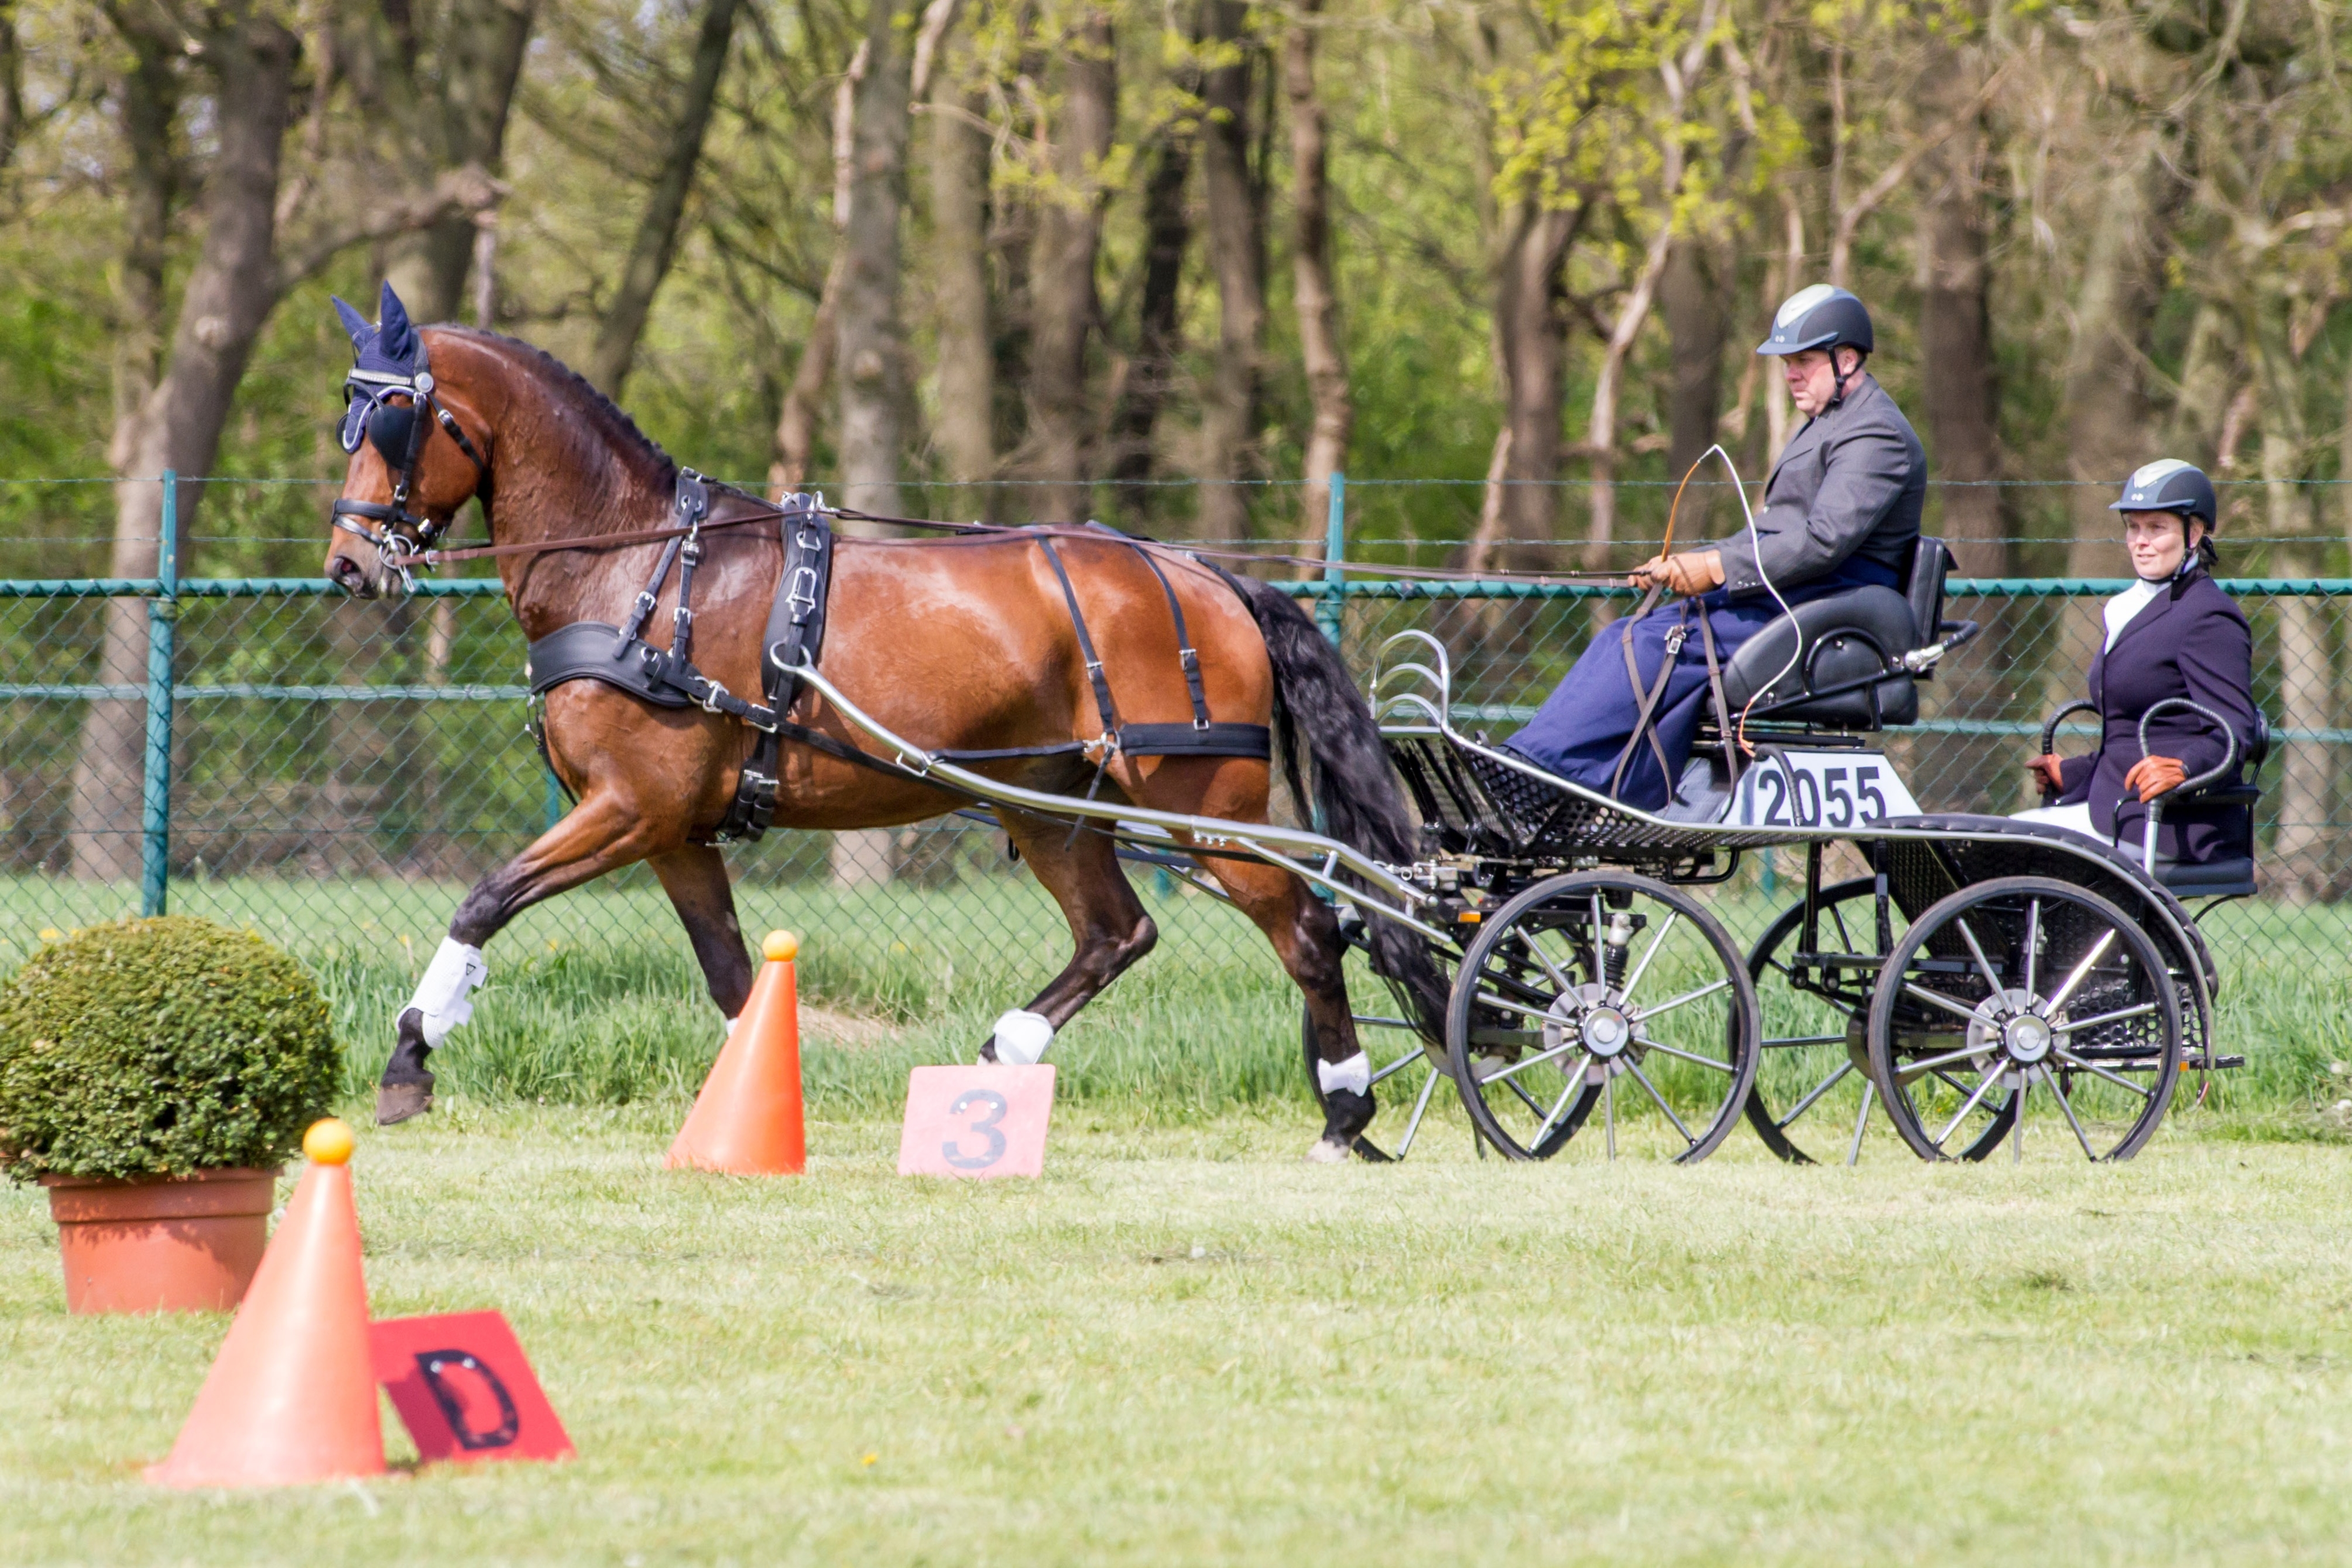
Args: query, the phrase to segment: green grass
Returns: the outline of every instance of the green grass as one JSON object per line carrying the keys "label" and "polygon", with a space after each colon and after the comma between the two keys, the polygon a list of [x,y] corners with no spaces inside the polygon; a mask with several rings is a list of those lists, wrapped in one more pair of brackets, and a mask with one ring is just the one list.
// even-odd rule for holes
{"label": "green grass", "polygon": [[1927,1169],[1877,1145],[1856,1171],[1780,1167],[1741,1138],[1704,1166],[1481,1164],[1450,1117],[1405,1166],[1304,1167],[1295,1157],[1314,1129],[1300,1108],[1151,1129],[1098,1103],[1065,1103],[1044,1180],[963,1186],[893,1176],[894,1128],[870,1118],[817,1123],[805,1180],[732,1180],[657,1168],[681,1106],[490,1110],[461,1100],[430,1121],[365,1137],[357,1164],[373,1307],[381,1315],[499,1306],[513,1321],[582,1452],[571,1465],[407,1469],[363,1486],[190,1498],[143,1488],[137,1467],[166,1451],[223,1331],[218,1318],[68,1319],[39,1196],[0,1193],[0,1562],[48,1563],[1421,1563],[2237,1562],[2339,1557],[2352,1531],[2352,1236],[2341,1148],[2231,1143],[2174,1126],[2131,1166],[2093,1169],[2046,1144],[2023,1164]]}
{"label": "green grass", "polygon": [[[747,933],[784,925],[803,934],[803,997],[870,1025],[849,1048],[814,1029],[806,1052],[812,1102],[823,1115],[867,1116],[894,1113],[911,1065],[971,1060],[997,1014],[1028,1000],[1066,961],[1071,939],[1057,910],[1030,878],[987,873],[948,885],[839,891],[822,881],[743,876],[736,893]],[[470,1021],[434,1060],[445,1090],[494,1103],[622,1104],[692,1093],[719,1045],[719,1020],[667,900],[641,870],[607,879],[528,912],[488,945],[491,976]],[[1146,1124],[1167,1124],[1297,1103],[1304,1091],[1297,1054],[1298,998],[1261,936],[1224,905],[1145,875],[1135,878],[1162,936],[1158,949],[1078,1017],[1055,1047],[1066,1100],[1114,1106]],[[2227,905],[2205,924],[2223,972],[2218,1030],[2223,1050],[2249,1057],[2248,1066],[2219,1081],[2214,1102],[2238,1136],[2269,1139],[2334,1135],[2352,1071],[2352,905]],[[465,890],[456,883],[341,878],[187,878],[173,883],[173,910],[251,926],[289,949],[319,976],[347,1050],[346,1091],[356,1096],[371,1084],[391,1048],[394,1021]],[[115,916],[133,894],[55,877],[0,877],[0,969],[38,944],[39,933]],[[1743,950],[1798,889],[1784,878],[1770,899],[1747,882],[1706,895]],[[1356,968],[1359,1011],[1391,1012],[1389,998]],[[1817,1113],[1853,1115],[1848,1089]]]}

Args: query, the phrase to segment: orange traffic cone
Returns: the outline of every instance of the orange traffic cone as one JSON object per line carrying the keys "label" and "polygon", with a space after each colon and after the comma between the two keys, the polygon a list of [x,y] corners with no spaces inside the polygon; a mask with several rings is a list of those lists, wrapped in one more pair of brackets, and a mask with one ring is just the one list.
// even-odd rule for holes
{"label": "orange traffic cone", "polygon": [[794,963],[798,939],[788,932],[773,931],[761,943],[764,958],[749,999],[664,1163],[670,1168],[695,1167],[733,1174],[802,1174],[806,1164]]}
{"label": "orange traffic cone", "polygon": [[308,1164],[169,1458],[144,1472],[149,1482],[179,1488],[282,1486],[379,1474],[385,1469],[375,1383],[370,1357],[368,1309],[349,1160],[354,1141],[347,1124],[332,1118],[313,1124],[303,1139]]}

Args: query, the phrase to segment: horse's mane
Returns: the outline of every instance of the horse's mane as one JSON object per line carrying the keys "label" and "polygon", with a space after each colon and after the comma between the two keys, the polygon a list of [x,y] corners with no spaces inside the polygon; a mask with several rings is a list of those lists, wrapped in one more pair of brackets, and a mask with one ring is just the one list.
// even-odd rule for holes
{"label": "horse's mane", "polygon": [[574,393],[593,415],[604,424],[627,454],[655,468],[652,484],[665,491],[676,484],[677,464],[660,444],[645,434],[625,411],[573,369],[539,346],[488,329],[453,323],[438,323],[433,329],[519,350],[532,367],[549,375],[559,386]]}

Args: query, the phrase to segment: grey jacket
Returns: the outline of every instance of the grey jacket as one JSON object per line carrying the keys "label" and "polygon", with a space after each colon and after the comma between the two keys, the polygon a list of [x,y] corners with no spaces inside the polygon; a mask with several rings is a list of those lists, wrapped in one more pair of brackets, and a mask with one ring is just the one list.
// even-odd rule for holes
{"label": "grey jacket", "polygon": [[1926,489],[1926,467],[1922,445],[1900,409],[1866,371],[1854,379],[1841,404],[1811,420],[1790,440],[1768,481],[1753,540],[1746,529],[1718,544],[1727,591],[1735,595],[1760,592],[1766,577],[1782,591],[1829,575],[1853,555],[1885,564],[1900,577],[1907,569],[1914,542],[1918,538]]}

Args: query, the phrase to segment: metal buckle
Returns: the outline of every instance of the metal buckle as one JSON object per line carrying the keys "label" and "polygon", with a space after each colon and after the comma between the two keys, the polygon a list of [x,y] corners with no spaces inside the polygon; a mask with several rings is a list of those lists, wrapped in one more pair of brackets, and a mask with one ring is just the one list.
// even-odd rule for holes
{"label": "metal buckle", "polygon": [[814,609],[816,602],[814,593],[818,575],[814,568],[803,566],[796,569],[786,600],[788,606],[797,609]]}

